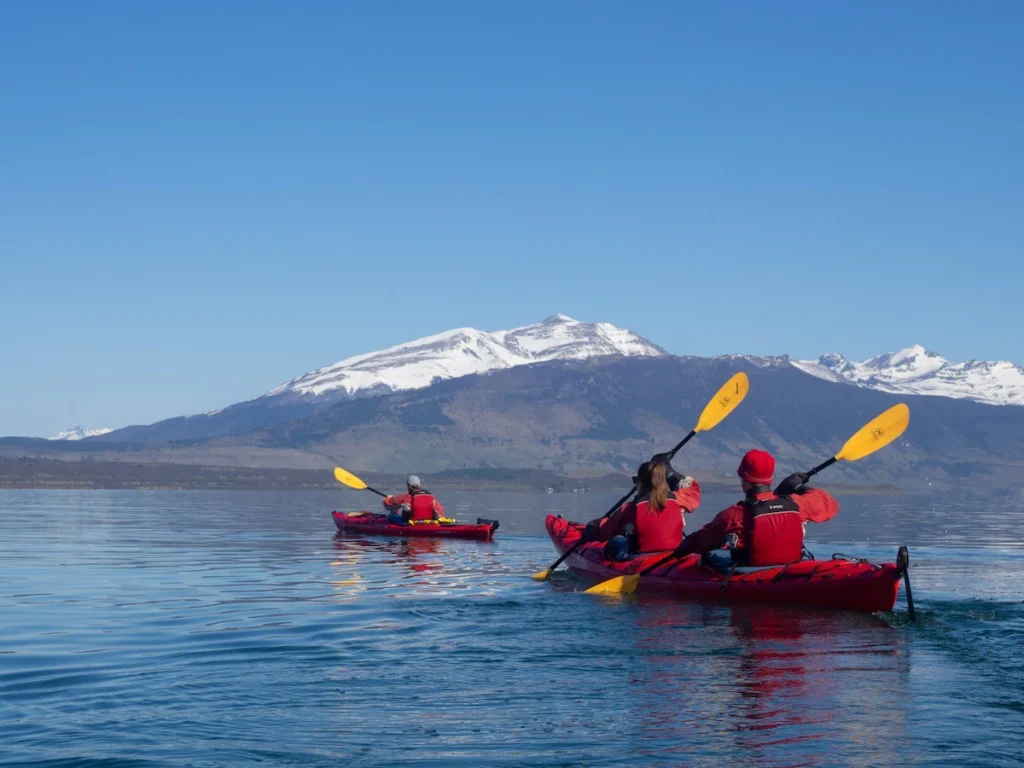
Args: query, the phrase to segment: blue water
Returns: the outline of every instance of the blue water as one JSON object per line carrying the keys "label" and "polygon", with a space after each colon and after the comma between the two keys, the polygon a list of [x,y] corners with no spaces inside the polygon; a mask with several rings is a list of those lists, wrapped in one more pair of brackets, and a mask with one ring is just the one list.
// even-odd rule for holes
{"label": "blue water", "polygon": [[[527,578],[554,558],[541,526],[547,510],[582,520],[600,513],[610,500],[602,495],[446,494],[444,500],[459,517],[499,517],[503,524],[495,543],[336,537],[328,512],[373,500],[353,493],[264,493],[15,491],[0,493],[0,763],[49,766],[134,765],[572,766],[1020,765],[1024,744],[1024,498],[967,502],[904,496],[844,498],[839,518],[811,529],[811,547],[820,558],[837,551],[891,560],[899,543],[910,545],[919,622],[910,626],[902,599],[893,613],[880,615],[683,603],[644,595],[613,599],[587,596],[568,574],[542,585]],[[699,524],[732,498],[710,495],[688,526]]]}

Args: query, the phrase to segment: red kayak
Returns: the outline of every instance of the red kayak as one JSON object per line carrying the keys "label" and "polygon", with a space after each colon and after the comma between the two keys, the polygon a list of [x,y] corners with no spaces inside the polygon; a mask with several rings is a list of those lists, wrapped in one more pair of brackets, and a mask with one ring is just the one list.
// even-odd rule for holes
{"label": "red kayak", "polygon": [[[902,568],[893,563],[879,565],[843,559],[802,561],[790,565],[761,568],[737,568],[731,575],[703,564],[701,556],[694,554],[672,561],[640,579],[637,589],[671,594],[682,599],[781,603],[869,612],[893,610],[907,562],[901,558]],[[583,545],[565,561],[573,572],[596,582],[638,572],[668,553],[645,554],[627,562],[609,561],[603,555],[604,543],[592,542]],[[584,525],[550,515],[546,519],[546,528],[558,552],[563,553],[578,541]]]}
{"label": "red kayak", "polygon": [[339,531],[386,536],[421,537],[440,537],[481,540],[487,541],[492,540],[494,533],[499,526],[499,521],[478,519],[476,524],[462,523],[423,523],[400,525],[388,522],[386,515],[368,512],[353,512],[349,513],[335,511],[331,514]]}

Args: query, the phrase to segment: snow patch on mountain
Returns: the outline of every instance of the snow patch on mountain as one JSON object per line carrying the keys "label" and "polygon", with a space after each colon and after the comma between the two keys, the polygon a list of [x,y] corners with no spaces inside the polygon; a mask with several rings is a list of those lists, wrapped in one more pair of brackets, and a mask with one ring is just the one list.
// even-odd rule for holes
{"label": "snow patch on mountain", "polygon": [[554,360],[577,360],[610,355],[637,356],[661,356],[666,354],[662,349],[636,334],[607,323],[585,323],[560,314],[549,317],[540,323],[508,331],[486,332],[470,328],[461,328],[430,336],[372,353],[352,357],[301,376],[269,392],[266,396],[296,395],[305,397],[332,394],[343,397],[358,394],[378,394],[426,387],[437,381]]}
{"label": "snow patch on mountain", "polygon": [[107,434],[113,431],[111,428],[105,428],[88,430],[76,425],[62,431],[53,437],[47,438],[50,440],[62,440],[75,441],[90,437]]}
{"label": "snow patch on mountain", "polygon": [[824,355],[815,361],[792,361],[793,365],[808,374],[830,381],[849,384],[897,394],[929,395],[971,400],[996,405],[1024,405],[1024,368],[1007,361],[990,362],[973,360],[960,363],[953,363],[919,345],[917,345],[860,362],[849,361],[840,354],[832,353]]}

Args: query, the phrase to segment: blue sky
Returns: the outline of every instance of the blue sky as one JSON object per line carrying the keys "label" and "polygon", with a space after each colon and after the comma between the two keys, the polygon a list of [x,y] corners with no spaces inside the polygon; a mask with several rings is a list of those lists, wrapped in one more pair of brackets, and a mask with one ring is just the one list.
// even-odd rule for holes
{"label": "blue sky", "polygon": [[919,342],[952,359],[1024,359],[1020,313],[1024,232],[1023,5],[1019,3],[759,2],[439,2],[6,3],[0,11],[0,361],[0,434],[48,435],[69,424],[120,426],[219,407],[262,392],[302,372],[356,354],[457,326],[497,329],[528,324],[556,312],[631,328],[676,354],[785,353],[809,358],[834,349],[856,359]]}

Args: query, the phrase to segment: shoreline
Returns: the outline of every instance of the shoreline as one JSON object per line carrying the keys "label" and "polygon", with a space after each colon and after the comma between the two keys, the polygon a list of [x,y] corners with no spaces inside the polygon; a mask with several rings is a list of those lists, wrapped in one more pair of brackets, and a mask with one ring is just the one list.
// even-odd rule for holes
{"label": "shoreline", "polygon": [[[32,490],[261,491],[338,490],[342,488],[327,469],[292,469],[156,463],[83,461],[70,462],[46,458],[0,457],[0,490]],[[609,474],[597,476],[568,476],[544,470],[497,469],[447,470],[429,474],[429,487],[438,491],[502,491],[581,494],[623,492],[631,480],[626,474]],[[909,491],[892,484],[859,485],[827,484],[828,488],[843,494],[870,495],[904,494]],[[402,487],[405,474],[366,472],[359,475],[370,485],[384,490]],[[733,492],[737,484],[729,478],[712,476],[697,479],[706,492]]]}

